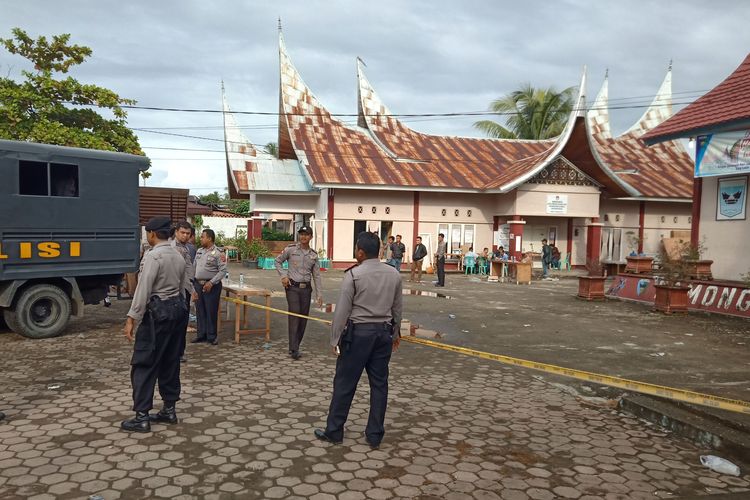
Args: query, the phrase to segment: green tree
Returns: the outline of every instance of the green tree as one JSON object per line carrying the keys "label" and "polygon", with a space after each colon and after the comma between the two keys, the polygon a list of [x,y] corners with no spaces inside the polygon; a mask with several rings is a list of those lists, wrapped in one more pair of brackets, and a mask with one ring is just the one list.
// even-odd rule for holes
{"label": "green tree", "polygon": [[278,144],[275,142],[268,142],[263,148],[265,152],[272,155],[277,158],[278,158]]}
{"label": "green tree", "polygon": [[198,196],[200,203],[214,207],[227,210],[237,214],[248,214],[251,212],[250,207],[250,203],[248,199],[231,199],[226,191],[221,195],[217,190],[212,193]]}
{"label": "green tree", "polygon": [[558,93],[553,87],[545,89],[536,89],[527,83],[518,90],[491,102],[489,110],[505,116],[506,127],[492,120],[482,120],[474,123],[474,127],[484,132],[490,137],[512,139],[548,139],[558,136],[562,131],[573,108],[575,87],[570,87]]}
{"label": "green tree", "polygon": [[[135,104],[135,100],[125,99],[109,89],[89,84],[84,84],[69,76],[63,77],[73,66],[83,63],[92,53],[90,48],[69,43],[70,34],[54,35],[50,41],[44,35],[34,40],[21,28],[13,28],[13,38],[0,39],[0,44],[11,53],[21,56],[33,63],[34,71],[21,71],[24,81],[18,82],[8,77],[0,77],[0,138],[123,152],[143,155],[137,137],[126,125],[127,114],[120,106]],[[112,118],[105,118],[90,107],[100,107],[110,111]]]}

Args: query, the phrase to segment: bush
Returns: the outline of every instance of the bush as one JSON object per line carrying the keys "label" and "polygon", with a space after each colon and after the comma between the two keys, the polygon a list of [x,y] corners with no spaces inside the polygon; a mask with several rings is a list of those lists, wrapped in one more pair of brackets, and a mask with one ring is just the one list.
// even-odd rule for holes
{"label": "bush", "polygon": [[293,241],[294,237],[291,233],[287,233],[282,231],[275,231],[271,229],[267,228],[262,228],[262,239],[268,241]]}

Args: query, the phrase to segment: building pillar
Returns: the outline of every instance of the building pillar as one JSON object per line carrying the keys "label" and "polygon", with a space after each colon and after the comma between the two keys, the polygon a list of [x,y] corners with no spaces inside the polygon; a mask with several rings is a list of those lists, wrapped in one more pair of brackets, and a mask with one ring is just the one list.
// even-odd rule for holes
{"label": "building pillar", "polygon": [[493,233],[492,246],[492,250],[493,252],[497,250],[497,243],[495,240],[495,232],[498,231],[500,223],[499,218],[499,216],[493,216]]}
{"label": "building pillar", "polygon": [[253,212],[253,216],[248,220],[248,229],[247,233],[248,237],[248,240],[258,239],[262,239],[262,227],[263,219],[261,219],[259,212]]}
{"label": "building pillar", "polygon": [[598,217],[593,217],[587,227],[586,258],[586,262],[592,261],[597,263],[600,261],[601,243],[601,235],[603,223],[600,223]]}
{"label": "building pillar", "polygon": [[327,258],[333,260],[334,231],[334,189],[329,187],[328,194],[327,221]]}
{"label": "building pillar", "polygon": [[515,257],[516,261],[522,258],[523,235],[524,227],[527,221],[523,221],[519,215],[514,215],[511,220],[508,221],[510,237],[509,254],[510,252],[511,257]]}
{"label": "building pillar", "polygon": [[691,245],[695,247],[698,245],[700,240],[699,229],[701,206],[702,192],[702,187],[703,179],[699,177],[693,179],[693,189],[691,223]]}
{"label": "building pillar", "polygon": [[416,240],[419,235],[420,206],[420,193],[416,191],[413,194],[413,228],[412,241],[411,245],[413,250],[416,244]]}
{"label": "building pillar", "polygon": [[566,251],[569,256],[569,261],[572,265],[573,238],[574,231],[573,224],[573,218],[568,216],[567,221],[567,231],[566,235],[567,239],[567,247]]}
{"label": "building pillar", "polygon": [[640,201],[639,208],[639,222],[638,241],[638,245],[637,252],[639,255],[643,253],[643,245],[645,225],[645,201]]}

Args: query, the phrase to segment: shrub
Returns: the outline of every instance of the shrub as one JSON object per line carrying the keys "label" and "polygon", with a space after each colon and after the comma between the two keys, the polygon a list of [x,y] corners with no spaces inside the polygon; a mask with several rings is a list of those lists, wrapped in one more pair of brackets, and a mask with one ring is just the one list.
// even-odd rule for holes
{"label": "shrub", "polygon": [[282,231],[275,231],[271,229],[267,228],[262,228],[262,239],[268,241],[293,241],[294,237],[291,233],[287,233]]}

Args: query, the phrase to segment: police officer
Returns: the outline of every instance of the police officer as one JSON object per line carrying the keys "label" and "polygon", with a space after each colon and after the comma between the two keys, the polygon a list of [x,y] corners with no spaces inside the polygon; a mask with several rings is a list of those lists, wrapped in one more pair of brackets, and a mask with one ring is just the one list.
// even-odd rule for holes
{"label": "police officer", "polygon": [[369,417],[364,436],[371,448],[378,449],[384,435],[384,421],[387,403],[390,354],[398,348],[400,340],[400,325],[402,317],[402,283],[398,270],[378,261],[379,237],[371,233],[363,232],[358,235],[355,254],[358,264],[351,268],[345,273],[331,331],[331,345],[338,356],[334,380],[333,393],[325,430],[315,429],[314,434],[319,439],[336,444],[343,442],[344,427],[359,379],[364,368],[367,372],[371,392]]}
{"label": "police officer", "polygon": [[194,286],[193,299],[196,303],[197,323],[197,336],[190,342],[195,343],[203,342],[218,346],[217,324],[222,285],[221,280],[226,276],[226,265],[221,256],[221,252],[215,247],[215,232],[210,229],[203,229],[200,238],[201,248],[197,250],[195,261]]}
{"label": "police officer", "polygon": [[185,261],[187,267],[188,279],[186,288],[184,292],[186,303],[186,314],[188,318],[185,323],[185,333],[181,336],[182,342],[180,352],[180,362],[186,362],[185,352],[187,329],[189,321],[190,302],[192,295],[195,293],[193,281],[195,268],[194,270],[193,260],[187,245],[191,235],[192,225],[186,221],[181,221],[175,226],[174,237],[171,242],[172,246],[179,252]]}
{"label": "police officer", "polygon": [[[183,291],[186,287],[187,277],[185,260],[167,241],[172,221],[166,217],[155,217],[148,221],[145,227],[152,250],[146,254],[143,260],[143,267],[127,318],[123,334],[132,342],[136,323],[141,322],[136,331],[131,371],[135,418],[121,422],[121,428],[126,431],[149,432],[151,422],[177,423],[175,404],[180,398],[180,368],[179,355],[181,343],[180,336],[184,334],[186,316]],[[156,415],[149,417],[149,412],[153,405],[154,386],[157,380],[164,407]]]}
{"label": "police officer", "polygon": [[[322,308],[321,282],[318,255],[309,245],[312,235],[312,229],[305,225],[298,230],[299,242],[288,246],[284,250],[275,260],[275,267],[281,277],[281,282],[285,289],[289,311],[304,315],[309,314],[312,291],[310,282],[314,281],[317,306]],[[288,317],[289,354],[295,360],[300,358],[299,347],[304,335],[307,319],[292,316]],[[289,261],[288,270],[284,270],[282,266],[284,261]]]}

